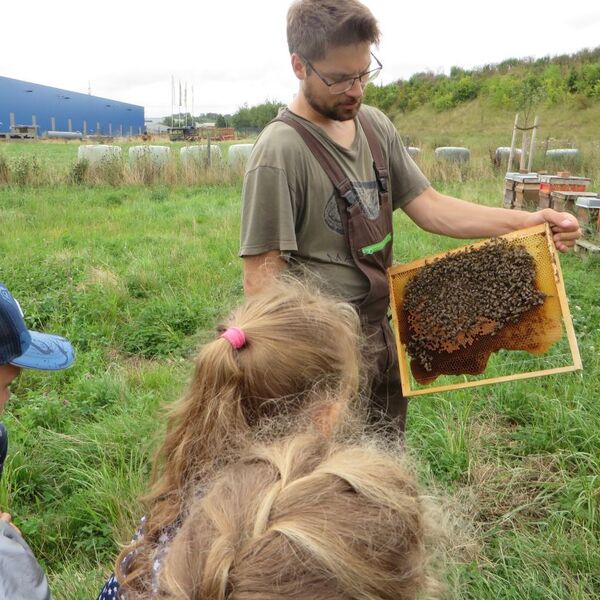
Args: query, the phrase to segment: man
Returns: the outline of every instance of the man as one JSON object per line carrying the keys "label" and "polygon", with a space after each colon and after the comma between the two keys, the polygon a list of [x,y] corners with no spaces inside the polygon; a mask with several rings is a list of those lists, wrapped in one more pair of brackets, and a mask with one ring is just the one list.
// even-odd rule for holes
{"label": "man", "polygon": [[[63,369],[71,365],[74,359],[74,352],[70,343],[65,339],[58,336],[29,331],[25,325],[20,307],[5,286],[0,283],[0,414],[9,398],[11,385],[18,376],[22,368],[29,368],[41,370],[56,370]],[[16,528],[10,523],[11,515],[0,511],[0,599],[21,600],[50,600],[50,594],[46,578],[30,549]],[[2,430],[3,438],[0,442],[3,464],[6,451],[6,431]]]}
{"label": "man", "polygon": [[365,86],[381,71],[381,64],[370,49],[379,42],[380,33],[375,19],[367,7],[356,0],[297,0],[288,11],[287,33],[292,68],[299,82],[299,91],[288,107],[280,112],[279,121],[270,124],[257,139],[244,180],[240,255],[244,258],[244,285],[247,295],[259,289],[285,267],[300,268],[328,289],[355,304],[362,318],[374,369],[371,388],[372,406],[404,426],[406,402],[401,393],[395,345],[386,315],[388,304],[387,268],[392,264],[392,211],[401,208],[420,227],[430,232],[458,238],[484,238],[547,222],[553,227],[555,246],[565,252],[581,234],[575,217],[548,209],[533,214],[478,205],[440,194],[429,183],[407,153],[392,123],[377,109],[360,105]]}

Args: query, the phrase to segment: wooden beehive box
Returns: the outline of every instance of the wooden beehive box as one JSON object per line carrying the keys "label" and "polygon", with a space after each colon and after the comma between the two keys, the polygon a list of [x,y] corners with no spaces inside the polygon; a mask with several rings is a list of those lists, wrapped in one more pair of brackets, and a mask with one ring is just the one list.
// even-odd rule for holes
{"label": "wooden beehive box", "polygon": [[539,185],[539,177],[537,173],[522,173],[510,172],[506,174],[505,183],[504,207],[507,208],[523,209],[528,208],[537,208],[538,203]]}
{"label": "wooden beehive box", "polygon": [[592,198],[596,198],[597,194],[593,192],[563,191],[551,191],[552,203],[552,207],[559,212],[565,211],[569,211],[575,214],[576,210],[575,204],[578,199],[587,197]]}
{"label": "wooden beehive box", "polygon": [[[575,202],[576,213],[579,223],[584,226],[587,226],[593,223],[596,223],[600,224],[600,196],[596,195],[597,196],[578,196]],[[596,228],[600,231],[600,225]]]}
{"label": "wooden beehive box", "polygon": [[[516,322],[509,323],[500,330],[492,332],[484,323],[466,344],[467,332],[458,331],[455,344],[433,353],[435,366],[429,374],[414,356],[409,356],[408,348],[415,338],[415,334],[409,323],[415,323],[414,315],[407,315],[404,305],[408,283],[423,269],[441,259],[480,249],[491,242],[486,240],[444,253],[388,269],[393,323],[398,351],[403,392],[407,396],[412,396],[565,372],[581,369],[581,361],[570,314],[558,257],[552,239],[552,233],[546,224],[500,236],[505,241],[527,252],[533,259],[535,266],[535,288],[543,297],[541,304],[522,314]],[[494,301],[493,292],[489,301]]]}

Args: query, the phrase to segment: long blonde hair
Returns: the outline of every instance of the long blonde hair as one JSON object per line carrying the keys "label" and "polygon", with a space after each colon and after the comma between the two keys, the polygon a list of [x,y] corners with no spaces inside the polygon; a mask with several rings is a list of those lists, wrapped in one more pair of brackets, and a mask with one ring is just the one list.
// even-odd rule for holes
{"label": "long blonde hair", "polygon": [[247,456],[218,475],[204,496],[196,501],[171,545],[161,570],[157,600],[295,600],[407,600],[419,597],[435,588],[435,580],[427,574],[428,548],[426,543],[429,524],[423,500],[413,477],[397,457],[369,446],[334,447],[323,438],[301,435],[274,444],[250,449]]}
{"label": "long blonde hair", "polygon": [[[230,327],[242,328],[247,343],[237,351],[226,339],[219,337],[204,345],[197,355],[195,371],[187,390],[169,411],[166,436],[155,457],[152,488],[144,499],[146,514],[143,537],[122,550],[116,562],[115,571],[122,587],[141,592],[147,589],[153,550],[162,531],[180,518],[190,489],[252,440],[254,435],[267,421],[291,423],[297,428],[304,417],[308,422],[319,416],[315,412],[329,393],[350,403],[357,399],[360,370],[360,325],[355,310],[348,304],[329,298],[299,282],[274,282],[263,292],[248,298],[218,329],[218,333]],[[128,555],[126,570],[122,562]],[[271,431],[283,432],[272,426]]]}

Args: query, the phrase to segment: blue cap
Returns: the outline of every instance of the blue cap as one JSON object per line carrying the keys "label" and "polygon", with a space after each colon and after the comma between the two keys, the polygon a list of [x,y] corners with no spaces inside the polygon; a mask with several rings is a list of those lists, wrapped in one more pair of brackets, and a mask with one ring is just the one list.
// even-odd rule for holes
{"label": "blue cap", "polygon": [[69,367],[74,359],[74,350],[69,341],[59,336],[55,335],[29,331],[23,319],[23,314],[19,305],[4,285],[0,282],[0,365],[9,364],[21,367],[42,370],[59,370]]}

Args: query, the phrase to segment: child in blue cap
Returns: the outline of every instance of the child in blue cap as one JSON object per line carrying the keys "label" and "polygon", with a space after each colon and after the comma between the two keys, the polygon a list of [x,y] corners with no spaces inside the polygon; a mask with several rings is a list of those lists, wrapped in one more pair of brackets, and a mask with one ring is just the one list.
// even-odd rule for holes
{"label": "child in blue cap", "polygon": [[[70,343],[60,336],[30,331],[25,324],[20,306],[5,286],[0,282],[0,414],[9,397],[11,383],[16,379],[23,368],[42,370],[58,370],[66,368],[71,365],[74,359],[74,352]],[[0,598],[9,598],[13,600],[47,600],[51,598],[46,578],[29,547],[21,536],[19,531],[10,523],[10,514],[0,511]],[[8,447],[5,427],[0,422],[0,476]]]}

